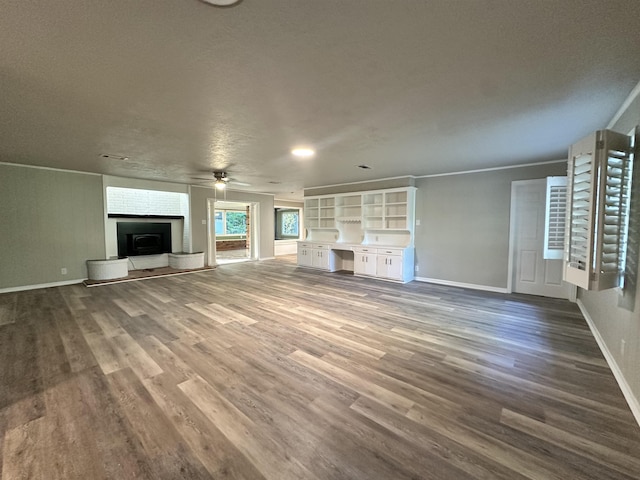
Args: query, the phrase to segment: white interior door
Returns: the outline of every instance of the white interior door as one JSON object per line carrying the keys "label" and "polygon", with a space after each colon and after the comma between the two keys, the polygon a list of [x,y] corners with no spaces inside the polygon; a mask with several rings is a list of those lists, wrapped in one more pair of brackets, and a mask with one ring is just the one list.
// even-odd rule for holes
{"label": "white interior door", "polygon": [[562,281],[563,260],[547,260],[543,259],[546,198],[546,179],[519,181],[512,183],[512,234],[513,254],[512,291],[521,293],[558,298],[569,298],[571,286]]}

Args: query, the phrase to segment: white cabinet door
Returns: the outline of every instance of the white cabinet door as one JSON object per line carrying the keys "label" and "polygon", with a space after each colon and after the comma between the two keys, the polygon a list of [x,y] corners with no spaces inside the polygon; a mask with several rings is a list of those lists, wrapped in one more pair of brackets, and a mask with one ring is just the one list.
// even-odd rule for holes
{"label": "white cabinet door", "polygon": [[376,267],[376,262],[377,256],[376,254],[372,254],[371,253],[365,255],[365,274],[368,275],[376,275],[377,270]]}
{"label": "white cabinet door", "polygon": [[398,280],[403,280],[403,264],[404,264],[402,256],[389,256],[389,261],[387,271],[387,278]]}
{"label": "white cabinet door", "polygon": [[403,280],[403,259],[401,255],[386,255],[378,255],[377,266],[377,276],[397,280]]}
{"label": "white cabinet door", "polygon": [[329,270],[329,250],[321,249],[313,249],[312,258],[312,266],[318,268]]}
{"label": "white cabinet door", "polygon": [[308,245],[298,244],[297,261],[298,265],[303,266],[312,266],[312,249]]}
{"label": "white cabinet door", "polygon": [[354,274],[365,274],[366,269],[365,258],[365,254],[359,253],[354,253]]}
{"label": "white cabinet door", "polygon": [[331,250],[330,245],[326,244],[313,244],[312,261],[312,267],[319,268],[325,270],[331,271],[335,271],[335,253]]}
{"label": "white cabinet door", "polygon": [[377,253],[371,253],[368,249],[364,249],[367,251],[354,251],[354,274],[368,275],[375,276],[376,274],[376,265]]}

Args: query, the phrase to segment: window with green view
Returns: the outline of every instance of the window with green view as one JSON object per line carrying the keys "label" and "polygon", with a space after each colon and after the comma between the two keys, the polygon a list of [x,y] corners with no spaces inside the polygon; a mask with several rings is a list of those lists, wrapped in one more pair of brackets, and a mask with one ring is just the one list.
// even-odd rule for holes
{"label": "window with green view", "polygon": [[215,227],[215,231],[216,235],[246,235],[247,231],[246,218],[247,216],[246,211],[222,210],[217,210],[214,215]]}
{"label": "window with green view", "polygon": [[275,239],[278,240],[299,238],[299,220],[300,214],[299,209],[285,208],[275,208]]}

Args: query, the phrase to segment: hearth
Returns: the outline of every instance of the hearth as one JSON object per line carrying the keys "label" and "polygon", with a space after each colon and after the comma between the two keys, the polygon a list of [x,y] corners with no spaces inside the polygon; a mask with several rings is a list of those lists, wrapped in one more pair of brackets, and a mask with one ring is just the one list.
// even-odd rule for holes
{"label": "hearth", "polygon": [[165,253],[171,253],[171,223],[121,222],[117,222],[117,233],[118,257],[160,254]]}

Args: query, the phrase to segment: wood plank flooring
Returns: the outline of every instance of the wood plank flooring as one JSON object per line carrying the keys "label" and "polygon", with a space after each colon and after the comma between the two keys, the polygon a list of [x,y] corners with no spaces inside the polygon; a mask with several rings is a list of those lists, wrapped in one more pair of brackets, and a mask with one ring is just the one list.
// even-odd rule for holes
{"label": "wood plank flooring", "polygon": [[400,285],[297,268],[290,259],[226,265],[212,271],[90,288],[79,285],[0,295],[0,477],[4,479],[245,479],[249,480],[328,479],[555,479],[640,479],[640,430],[577,307],[569,302],[517,295],[492,294],[418,283]]}

